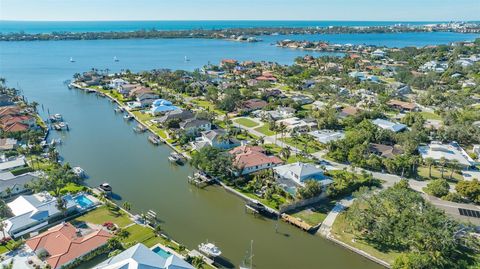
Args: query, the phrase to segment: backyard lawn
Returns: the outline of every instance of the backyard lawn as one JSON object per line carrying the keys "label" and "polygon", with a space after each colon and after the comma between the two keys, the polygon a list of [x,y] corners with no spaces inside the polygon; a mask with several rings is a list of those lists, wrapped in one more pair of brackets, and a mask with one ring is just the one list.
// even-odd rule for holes
{"label": "backyard lawn", "polygon": [[320,144],[314,140],[312,139],[308,139],[301,137],[300,137],[296,140],[290,137],[286,137],[288,138],[281,138],[282,141],[301,150],[305,150],[305,144],[306,146],[306,152],[310,154],[323,150]]}
{"label": "backyard lawn", "polygon": [[78,221],[82,221],[101,225],[106,222],[112,222],[120,227],[124,227],[132,223],[132,221],[127,214],[121,211],[113,212],[110,211],[107,206],[102,206],[86,214],[81,216],[76,219]]}
{"label": "backyard lawn", "polygon": [[[418,169],[418,174],[420,178],[424,180],[433,179],[437,179],[441,178],[441,171],[439,167],[432,167],[431,178],[429,176],[429,170],[428,166],[420,166]],[[454,172],[452,181],[459,181],[464,179],[462,175],[458,172]],[[446,180],[450,180],[451,170],[447,168],[444,171],[444,177]]]}
{"label": "backyard lawn", "polygon": [[324,220],[330,211],[335,205],[335,201],[334,201],[329,200],[313,206],[297,212],[290,214],[294,217],[299,218],[306,222],[307,223],[312,226],[317,226],[315,225],[319,224],[324,221]]}
{"label": "backyard lawn", "polygon": [[10,240],[7,244],[3,245],[0,245],[0,254],[1,254],[11,251],[15,243],[15,241],[14,240]]}
{"label": "backyard lawn", "polygon": [[238,118],[233,121],[235,122],[246,127],[248,127],[250,128],[258,126],[259,124],[256,122],[247,118]]}
{"label": "backyard lawn", "polygon": [[422,112],[419,113],[426,119],[435,120],[442,120],[442,118],[438,115],[434,113],[422,111]]}
{"label": "backyard lawn", "polygon": [[275,135],[275,132],[270,130],[269,127],[270,129],[270,124],[268,123],[266,123],[261,126],[254,129],[254,130],[259,132],[265,135],[266,136],[270,136]]}

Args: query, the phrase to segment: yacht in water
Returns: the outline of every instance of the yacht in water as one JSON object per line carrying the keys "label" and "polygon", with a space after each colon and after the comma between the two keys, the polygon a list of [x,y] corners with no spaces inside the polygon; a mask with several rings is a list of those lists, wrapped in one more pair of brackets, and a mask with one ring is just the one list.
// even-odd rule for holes
{"label": "yacht in water", "polygon": [[114,62],[119,62],[119,60],[115,55],[113,58]]}
{"label": "yacht in water", "polygon": [[69,61],[73,63],[74,62],[76,61],[72,58],[74,57],[70,57],[70,60]]}
{"label": "yacht in water", "polygon": [[190,60],[186,55],[184,58],[185,62],[191,61]]}
{"label": "yacht in water", "polygon": [[219,248],[212,243],[210,243],[207,241],[206,243],[202,243],[198,246],[199,250],[208,256],[213,258],[218,257],[222,254],[222,253]]}

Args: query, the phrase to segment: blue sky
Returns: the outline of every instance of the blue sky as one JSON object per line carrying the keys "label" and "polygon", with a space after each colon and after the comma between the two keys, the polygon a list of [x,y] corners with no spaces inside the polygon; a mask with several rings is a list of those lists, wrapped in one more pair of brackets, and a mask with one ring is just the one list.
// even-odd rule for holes
{"label": "blue sky", "polygon": [[480,20],[480,0],[0,0],[0,19],[5,20],[156,20],[348,20],[421,21],[456,20]]}

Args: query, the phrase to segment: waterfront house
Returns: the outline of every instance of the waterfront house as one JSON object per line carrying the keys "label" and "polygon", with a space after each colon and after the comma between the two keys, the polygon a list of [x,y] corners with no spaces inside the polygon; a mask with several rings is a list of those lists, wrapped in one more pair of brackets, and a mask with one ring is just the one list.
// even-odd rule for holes
{"label": "waterfront house", "polygon": [[11,125],[18,123],[25,125],[29,128],[37,126],[36,125],[36,120],[34,117],[27,115],[6,115],[0,119],[0,126],[4,129],[8,128]]}
{"label": "waterfront house", "polygon": [[40,175],[38,172],[28,173],[23,174],[14,176],[11,172],[2,172],[0,175],[0,198],[9,197],[15,196],[28,190],[27,185],[38,179]]}
{"label": "waterfront house", "polygon": [[158,99],[152,102],[152,106],[150,110],[150,112],[153,116],[162,115],[170,111],[179,110],[181,109],[173,105],[170,101],[163,99]]}
{"label": "waterfront house", "polygon": [[83,229],[75,227],[69,223],[62,223],[56,226],[55,226],[43,233],[26,240],[26,246],[32,250],[38,257],[42,259],[52,268],[61,268],[97,249],[107,244],[108,240],[113,237],[109,232],[101,228],[97,228]]}
{"label": "waterfront house", "polygon": [[[5,232],[14,238],[36,231],[49,224],[50,220],[57,217],[61,217],[63,213],[58,209],[57,202],[57,198],[53,197],[47,192],[43,192],[32,195],[24,195],[20,196],[11,202],[7,204],[13,215],[14,216],[4,221],[5,227]],[[66,196],[62,198],[65,202],[66,214],[72,211],[77,207],[71,196]]]}
{"label": "waterfront house", "polygon": [[159,246],[155,247],[153,250],[140,243],[135,245],[117,255],[109,258],[105,261],[93,267],[92,269],[194,269],[194,267],[185,261],[179,256],[173,253],[171,253]]}
{"label": "waterfront house", "polygon": [[0,107],[9,106],[14,105],[13,99],[12,96],[11,96],[7,94],[0,94]]}
{"label": "waterfront house", "polygon": [[5,151],[12,150],[16,148],[18,144],[18,142],[16,139],[10,138],[1,138],[0,141],[0,151]]}
{"label": "waterfront house", "polygon": [[184,121],[180,122],[180,128],[185,131],[186,134],[196,134],[201,131],[207,131],[211,129],[211,122],[207,120],[201,119],[192,118]]}
{"label": "waterfront house", "polygon": [[266,154],[266,150],[259,146],[242,145],[233,149],[228,152],[234,156],[233,165],[240,171],[234,174],[240,175],[244,175],[248,174],[265,169],[272,168],[279,165],[284,162],[276,156],[270,156]]}
{"label": "waterfront house", "polygon": [[381,144],[374,143],[370,143],[368,149],[370,153],[384,158],[388,158],[391,159],[398,155],[403,154],[403,151],[398,144],[393,146]]}
{"label": "waterfront house", "polygon": [[205,131],[201,132],[201,136],[196,139],[192,144],[192,149],[197,151],[206,146],[210,146],[216,148],[224,150],[230,149],[236,147],[240,145],[240,143],[237,139],[228,137],[227,132],[223,129],[217,129],[213,130]]}
{"label": "waterfront house", "polygon": [[408,127],[407,126],[403,124],[399,123],[397,123],[382,119],[378,118],[372,121],[372,123],[376,125],[378,127],[385,130],[389,130],[396,133],[404,130]]}
{"label": "waterfront house", "polygon": [[25,132],[29,130],[29,126],[28,125],[17,122],[13,123],[13,124],[3,127],[3,132],[8,133],[14,133]]}
{"label": "waterfront house", "polygon": [[289,180],[293,182],[299,186],[304,186],[306,180],[314,180],[319,181],[322,185],[326,185],[331,184],[332,180],[325,176],[320,166],[314,164],[308,163],[297,162],[293,163],[279,166],[273,168],[274,174],[276,179],[283,183],[284,180]]}
{"label": "waterfront house", "polygon": [[164,124],[169,121],[178,119],[178,120],[182,121],[193,118],[196,116],[189,110],[182,110],[178,109],[180,110],[175,110],[167,112],[162,116],[153,120],[152,121],[159,124]]}
{"label": "waterfront house", "polygon": [[288,118],[276,121],[276,126],[284,125],[289,132],[297,132],[301,133],[310,131],[317,126],[317,123],[313,121],[306,121],[305,119],[301,119],[297,117],[290,117],[292,118]]}
{"label": "waterfront house", "polygon": [[431,158],[438,162],[444,157],[447,161],[456,160],[461,167],[467,168],[475,165],[474,160],[466,153],[464,149],[459,146],[456,142],[452,142],[448,144],[444,144],[439,142],[432,142],[428,145],[424,146],[419,146],[418,150],[420,154],[423,159]]}
{"label": "waterfront house", "polygon": [[116,89],[123,85],[125,85],[129,83],[123,79],[119,78],[114,78],[116,79],[111,80],[110,84],[107,86],[112,89]]}
{"label": "waterfront house", "polygon": [[10,171],[15,169],[18,168],[23,167],[27,165],[26,160],[27,159],[23,156],[16,156],[8,157],[8,158],[4,155],[0,157],[0,172]]}
{"label": "waterfront house", "polygon": [[156,94],[152,92],[144,92],[136,95],[136,101],[140,103],[141,105],[141,107],[146,107],[151,106],[153,102],[159,98],[159,95]]}
{"label": "waterfront house", "polygon": [[338,131],[323,129],[321,130],[317,130],[309,132],[308,134],[315,138],[315,140],[323,144],[328,144],[328,143],[343,139],[345,137],[345,133],[342,131]]}
{"label": "waterfront house", "polygon": [[124,96],[128,96],[132,90],[133,90],[139,86],[138,84],[124,84],[122,85],[121,85],[116,88],[117,92],[123,95]]}

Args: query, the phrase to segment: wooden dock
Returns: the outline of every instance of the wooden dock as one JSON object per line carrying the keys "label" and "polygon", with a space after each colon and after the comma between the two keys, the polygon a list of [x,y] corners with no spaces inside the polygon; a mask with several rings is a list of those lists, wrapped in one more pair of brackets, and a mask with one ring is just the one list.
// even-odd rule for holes
{"label": "wooden dock", "polygon": [[305,231],[311,231],[313,227],[302,220],[291,216],[287,214],[283,213],[281,216],[283,220]]}

